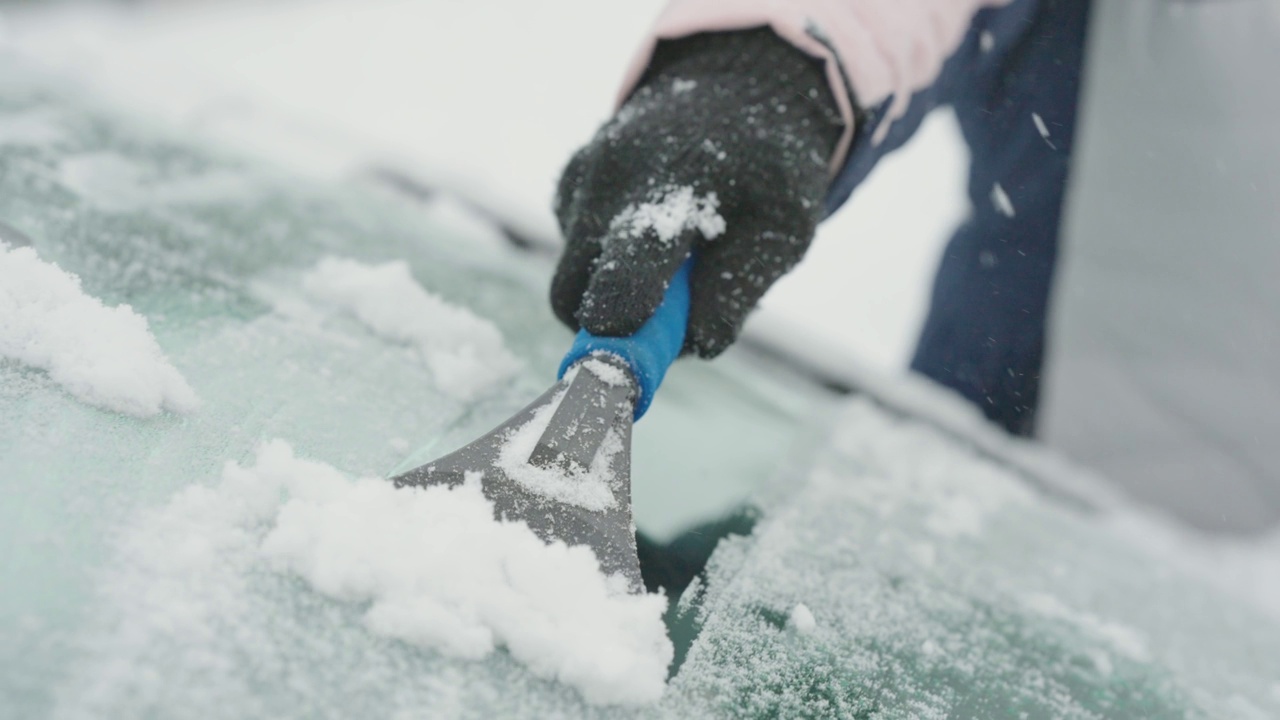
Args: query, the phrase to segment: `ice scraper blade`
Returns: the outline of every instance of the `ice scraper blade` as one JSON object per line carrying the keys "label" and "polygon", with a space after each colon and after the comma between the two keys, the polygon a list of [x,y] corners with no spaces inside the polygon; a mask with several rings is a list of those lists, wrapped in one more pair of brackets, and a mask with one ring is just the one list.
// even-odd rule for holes
{"label": "ice scraper blade", "polygon": [[683,346],[689,311],[689,278],[692,259],[680,266],[654,316],[631,337],[603,337],[580,331],[561,365],[558,382],[518,413],[477,440],[441,458],[391,478],[397,486],[455,485],[479,473],[483,493],[492,501],[497,518],[525,522],[541,539],[591,547],[605,573],[622,575],[633,592],[643,591],[631,512],[630,449],[632,424],[644,414],[669,367]]}

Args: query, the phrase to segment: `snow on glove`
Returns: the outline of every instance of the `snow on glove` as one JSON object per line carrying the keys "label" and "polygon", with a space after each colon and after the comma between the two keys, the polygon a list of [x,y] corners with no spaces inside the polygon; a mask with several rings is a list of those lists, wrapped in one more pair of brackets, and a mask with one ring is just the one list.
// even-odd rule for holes
{"label": "snow on glove", "polygon": [[691,282],[691,308],[684,350],[710,359],[735,341],[747,316],[770,285],[798,263],[812,239],[829,179],[828,164],[843,127],[821,63],[764,29],[703,34],[660,44],[642,82],[622,107],[572,159],[560,180],[555,210],[567,242],[550,289],[556,315],[574,330],[584,327],[595,335],[624,336],[634,333],[655,311],[672,276],[691,251],[697,258]]}

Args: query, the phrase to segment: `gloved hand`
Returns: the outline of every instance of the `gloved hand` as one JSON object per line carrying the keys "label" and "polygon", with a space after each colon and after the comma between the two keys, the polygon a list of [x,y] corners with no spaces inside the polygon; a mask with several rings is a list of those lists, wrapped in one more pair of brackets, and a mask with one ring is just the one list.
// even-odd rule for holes
{"label": "gloved hand", "polygon": [[583,326],[595,335],[624,336],[634,333],[655,311],[674,272],[692,250],[697,256],[691,283],[691,310],[684,350],[710,359],[735,341],[747,316],[770,285],[800,261],[823,214],[822,201],[830,178],[828,165],[844,127],[821,64],[766,29],[744,31],[704,34],[660,44],[641,83],[618,112],[570,162],[559,183],[555,208],[567,244],[552,282],[551,301],[558,318],[575,330]]}

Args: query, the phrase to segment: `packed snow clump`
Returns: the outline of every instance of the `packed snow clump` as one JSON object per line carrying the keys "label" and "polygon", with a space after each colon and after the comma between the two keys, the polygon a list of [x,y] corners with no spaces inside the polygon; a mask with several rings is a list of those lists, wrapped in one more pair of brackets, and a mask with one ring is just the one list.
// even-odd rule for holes
{"label": "packed snow clump", "polygon": [[676,78],[672,84],[672,92],[675,94],[681,94],[692,91],[697,88],[698,84],[697,80],[690,79]]}
{"label": "packed snow clump", "polygon": [[85,293],[77,276],[39,258],[32,247],[11,248],[0,241],[0,356],[46,371],[50,378],[79,400],[93,406],[139,417],[153,416],[165,410],[181,413],[193,412],[200,404],[194,391],[162,351],[149,328],[147,320],[127,305],[109,307]]}
{"label": "packed snow clump", "polygon": [[714,239],[725,232],[726,222],[718,212],[719,200],[715,192],[700,196],[695,195],[692,186],[677,187],[669,187],[655,193],[652,200],[644,203],[627,205],[611,222],[610,230],[612,234],[620,237],[639,238],[651,230],[663,244],[675,242],[685,231],[697,229],[706,240]]}
{"label": "packed snow clump", "polygon": [[260,547],[261,555],[277,569],[301,576],[319,592],[342,601],[368,604],[363,620],[370,631],[463,659],[481,659],[501,646],[538,676],[555,679],[577,688],[590,703],[640,705],[660,698],[673,651],[662,618],[667,603],[661,595],[629,595],[615,579],[604,576],[590,548],[543,542],[522,522],[495,521],[492,504],[482,494],[480,472],[457,487],[397,488],[383,478],[349,480],[331,466],[296,458],[287,443],[275,441],[262,446],[252,467],[227,464],[222,483],[229,488],[251,487],[250,498],[286,497]]}
{"label": "packed snow clump", "polygon": [[[628,375],[628,371],[596,356],[591,356],[580,362],[580,366],[590,372],[601,381],[611,386],[621,387],[633,384],[635,381]],[[619,361],[624,362],[619,357]]]}
{"label": "packed snow clump", "polygon": [[622,439],[610,428],[590,466],[565,469],[557,467],[545,468],[532,464],[529,459],[564,397],[562,392],[548,403],[537,409],[527,423],[509,432],[499,453],[497,465],[506,476],[529,491],[544,497],[594,511],[602,511],[615,506],[616,502],[611,482],[613,477],[612,466],[615,455],[624,448]]}
{"label": "packed snow clump", "polygon": [[806,635],[813,633],[816,628],[816,621],[810,609],[803,603],[799,603],[793,607],[789,617],[789,623],[799,634]]}
{"label": "packed snow clump", "polygon": [[351,314],[377,335],[390,340],[411,345],[419,350],[441,392],[461,400],[473,398],[484,389],[510,377],[518,369],[518,362],[505,347],[501,333],[492,323],[430,293],[414,280],[407,263],[399,260],[372,266],[347,258],[325,257],[303,277],[302,286],[308,295]]}

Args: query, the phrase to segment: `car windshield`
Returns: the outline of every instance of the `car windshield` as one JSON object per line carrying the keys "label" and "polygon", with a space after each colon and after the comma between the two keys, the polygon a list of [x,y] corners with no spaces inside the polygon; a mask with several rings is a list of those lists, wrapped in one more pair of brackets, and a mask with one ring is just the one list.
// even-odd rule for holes
{"label": "car windshield", "polygon": [[[545,305],[550,262],[513,245],[501,227],[444,195],[415,203],[370,183],[312,183],[106,111],[14,59],[0,58],[0,490],[0,705],[13,717],[850,717],[1261,718],[1280,714],[1280,626],[1275,539],[1256,545],[1208,542],[1133,512],[1033,445],[1000,438],[926,387],[868,380],[869,393],[842,397],[796,368],[743,347],[712,364],[679,363],[632,440],[636,523],[659,553],[671,553],[702,532],[715,553],[699,559],[665,616],[677,657],[661,700],[619,707],[593,698],[503,649],[470,659],[369,630],[366,601],[283,571],[264,549],[284,491],[270,483],[272,457],[306,457],[349,477],[379,477],[458,447],[500,423],[548,386],[570,338]],[[105,338],[132,374],[90,363]]]}
{"label": "car windshield", "polygon": [[[409,673],[427,682],[417,690],[399,688],[430,709],[445,678],[479,689],[509,683],[519,667],[501,657],[476,668],[383,646],[335,615],[331,629],[311,628],[317,608],[293,607],[306,592],[265,578],[228,543],[236,522],[183,515],[182,489],[217,484],[227,461],[250,464],[260,443],[279,437],[297,452],[356,475],[381,475],[449,451],[493,427],[548,386],[570,338],[542,302],[550,262],[517,249],[493,226],[445,197],[422,208],[368,186],[314,187],[256,165],[201,150],[94,111],[57,93],[28,68],[6,62],[0,136],[4,170],[1,206],[6,360],[0,361],[0,454],[8,502],[3,504],[4,670],[5,704],[33,717],[52,709],[107,710],[120,717],[149,706],[210,716],[204,696],[236,718],[270,707],[276,716],[311,716],[314,705],[291,705],[294,689],[279,676],[263,697],[248,689],[274,672],[302,674],[332,698],[311,700],[344,716],[383,706],[373,700]],[[732,356],[724,363],[678,367],[634,439],[635,517],[655,543],[734,507],[774,474],[810,430],[805,419],[831,402],[831,394],[800,375],[759,359]],[[144,368],[140,380],[84,368],[76,345],[96,350],[95,333],[127,345],[117,361]],[[352,655],[316,663],[284,637],[296,631],[337,647],[354,642]],[[404,311],[359,304],[362,278],[380,289],[400,287]],[[273,658],[274,671],[239,664],[238,657],[260,651]],[[168,687],[163,698],[133,684],[146,674]],[[333,679],[359,675],[368,695]],[[108,682],[110,666],[127,676]],[[470,358],[461,371],[449,361]]]}

